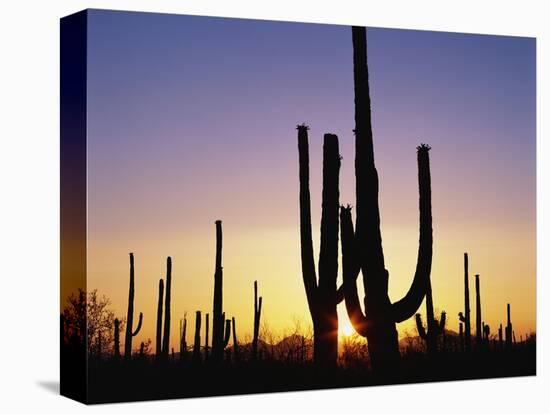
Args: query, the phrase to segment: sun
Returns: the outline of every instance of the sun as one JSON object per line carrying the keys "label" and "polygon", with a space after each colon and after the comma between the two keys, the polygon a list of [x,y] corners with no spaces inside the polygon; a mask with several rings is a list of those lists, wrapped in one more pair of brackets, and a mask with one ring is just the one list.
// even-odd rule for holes
{"label": "sun", "polygon": [[349,322],[345,322],[342,326],[341,328],[343,336],[350,336],[353,334],[354,330],[353,328]]}

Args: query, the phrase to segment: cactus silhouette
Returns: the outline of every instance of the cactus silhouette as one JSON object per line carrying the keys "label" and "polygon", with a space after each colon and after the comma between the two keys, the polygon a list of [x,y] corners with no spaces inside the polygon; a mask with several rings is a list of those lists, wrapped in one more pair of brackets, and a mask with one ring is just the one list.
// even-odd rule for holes
{"label": "cactus silhouette", "polygon": [[489,345],[490,327],[488,324],[484,324],[483,322],[483,343],[487,346]]}
{"label": "cactus silhouette", "polygon": [[125,344],[125,351],[124,355],[125,359],[130,359],[132,350],[132,338],[138,334],[142,326],[143,319],[143,315],[140,311],[139,316],[138,325],[134,331],[132,331],[133,326],[134,306],[135,287],[134,284],[134,257],[133,253],[130,253],[130,274],[129,291],[128,306],[126,323]]}
{"label": "cactus silhouette", "polygon": [[262,297],[258,297],[258,291],[257,280],[254,283],[254,325],[253,330],[252,353],[252,359],[255,360],[257,359],[258,343],[260,323],[261,316],[262,302]]}
{"label": "cactus silhouette", "polygon": [[233,342],[233,348],[235,361],[238,361],[239,357],[239,349],[236,332],[236,328],[235,317],[232,317],[232,322]]}
{"label": "cactus silhouette", "polygon": [[476,274],[475,277],[476,299],[476,344],[481,345],[483,341],[483,336],[484,332],[482,324],[482,313],[481,306],[480,289],[480,285],[479,274]]}
{"label": "cactus silhouette", "polygon": [[164,283],[163,279],[159,279],[159,288],[157,310],[157,314],[156,337],[156,357],[160,357],[162,353],[162,330],[163,312],[164,290]]}
{"label": "cactus silhouette", "polygon": [[513,332],[511,320],[511,313],[510,304],[507,304],[507,324],[505,328],[505,340],[506,346],[509,350],[511,348],[513,340]]}
{"label": "cactus silhouette", "polygon": [[434,316],[433,300],[432,295],[431,281],[429,280],[427,285],[426,296],[426,307],[427,329],[423,327],[421,316],[418,312],[415,319],[418,333],[420,337],[426,341],[428,353],[433,354],[437,352],[438,348],[438,338],[440,335],[444,335],[446,320],[446,313],[444,310],[441,314],[439,322]]}
{"label": "cactus silhouette", "polygon": [[183,361],[186,359],[187,351],[186,333],[187,329],[187,312],[184,313],[184,318],[180,320],[180,360]]}
{"label": "cactus silhouette", "polygon": [[338,247],[339,173],[340,167],[340,158],[337,135],[325,134],[323,148],[323,179],[321,225],[321,238],[319,258],[319,281],[316,275],[312,236],[309,182],[309,158],[308,127],[303,124],[297,126],[298,134],[299,163],[300,199],[300,224],[302,275],[309,309],[313,321],[314,339],[314,348],[313,357],[316,364],[323,366],[335,366],[337,358],[338,338],[338,321],[336,309],[337,301]]}
{"label": "cactus silhouette", "polygon": [[464,307],[465,305],[464,313],[460,312],[458,316],[460,321],[464,323],[464,347],[467,352],[471,349],[471,336],[470,313],[469,290],[468,265],[468,254],[464,252]]}
{"label": "cactus silhouette", "polygon": [[[170,314],[171,302],[171,276],[172,264],[171,257],[167,257],[166,291],[164,293],[164,282],[161,278],[159,281],[159,292],[157,306],[156,346],[156,357],[162,357],[167,360],[169,355],[170,322],[171,312]],[[163,298],[164,300],[164,309],[163,306]]]}
{"label": "cactus silhouette", "polygon": [[114,321],[114,344],[113,355],[115,359],[119,359],[120,357],[120,322],[117,317]]}
{"label": "cactus silhouette", "polygon": [[200,335],[201,327],[201,311],[196,311],[195,330],[194,342],[193,349],[193,353],[192,360],[193,358],[193,363],[197,364],[201,362],[201,354],[200,349],[201,339]]}
{"label": "cactus silhouette", "polygon": [[460,350],[463,351],[464,351],[464,326],[463,322],[459,322],[459,336]]}
{"label": "cactus silhouette", "polygon": [[[224,350],[229,340],[230,330],[230,323],[229,326],[229,333],[224,328],[225,315],[223,311],[223,279],[222,256],[222,223],[220,219],[215,222],[216,228],[216,257],[215,262],[214,285],[213,314],[212,322],[213,327],[212,338],[212,358],[215,363],[223,362]],[[227,330],[227,322],[225,326]]]}
{"label": "cactus silhouette", "polygon": [[427,312],[427,330],[423,325],[421,315],[417,312],[415,319],[418,333],[421,338],[426,341],[428,353],[432,354],[438,352],[438,336],[444,336],[444,333],[446,321],[446,314],[444,310],[441,314],[441,316],[439,321],[434,317],[433,312],[433,306],[431,312],[431,317],[429,316],[429,312]]}
{"label": "cactus silhouette", "polygon": [[[420,234],[417,263],[413,281],[406,295],[399,301],[391,303],[388,296],[388,281],[389,275],[385,267],[380,228],[380,218],[378,200],[378,177],[375,165],[372,132],[367,58],[366,29],[362,27],[352,27],[355,107],[355,145],[356,153],[355,164],[356,186],[356,229],[354,233],[350,207],[341,207],[341,237],[343,262],[344,292],[347,312],[354,328],[360,335],[367,337],[369,354],[373,371],[383,374],[395,375],[391,368],[398,364],[400,357],[397,335],[396,324],[415,315],[425,296],[431,272],[432,248],[431,185],[429,155],[430,146],[423,144],[417,147]],[[362,270],[365,295],[364,301],[366,314],[362,311],[357,293],[356,276]]]}
{"label": "cactus silhouette", "polygon": [[500,324],[498,331],[499,344],[499,348],[502,349],[503,347],[503,333],[502,324]]}
{"label": "cactus silhouette", "polygon": [[205,361],[208,360],[209,356],[209,313],[206,313],[205,318]]}
{"label": "cactus silhouette", "polygon": [[164,327],[163,336],[162,351],[165,358],[167,359],[169,355],[170,332],[171,312],[171,276],[172,264],[171,257],[167,257],[167,262],[166,287],[165,297],[164,316]]}

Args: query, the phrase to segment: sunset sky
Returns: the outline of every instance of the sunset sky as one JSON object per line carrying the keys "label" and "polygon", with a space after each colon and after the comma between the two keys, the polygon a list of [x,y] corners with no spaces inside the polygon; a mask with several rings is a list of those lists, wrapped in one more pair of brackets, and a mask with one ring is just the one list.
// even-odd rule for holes
{"label": "sunset sky", "polygon": [[[88,287],[108,296],[118,317],[126,317],[129,274],[128,252],[135,253],[136,275],[135,313],[144,312],[144,325],[134,344],[155,336],[158,279],[165,276],[166,256],[173,258],[171,346],[177,347],[179,318],[187,311],[191,319],[186,341],[192,342],[195,310],[212,311],[216,218],[223,221],[224,310],[227,316],[236,316],[238,339],[250,338],[253,325],[253,281],[257,279],[264,304],[262,319],[278,336],[291,331],[297,319],[304,327],[310,323],[300,266],[297,134],[294,126],[305,121],[310,127],[310,172],[315,255],[318,259],[323,133],[337,133],[343,158],[340,185],[340,202],[355,204],[353,78],[351,28],[345,26],[102,11],[89,11],[88,47]],[[375,157],[379,175],[382,236],[392,300],[399,300],[409,288],[414,271],[418,244],[418,203],[416,147],[422,141],[430,144],[434,238],[432,281],[435,308],[447,311],[449,329],[458,330],[457,313],[463,309],[463,252],[470,255],[472,325],[475,329],[474,275],[480,273],[483,319],[494,333],[506,319],[506,303],[510,303],[516,338],[536,329],[535,278],[535,39],[525,38],[371,28],[367,30]],[[416,335],[413,318],[397,326]],[[339,305],[340,325],[349,324],[344,305]]]}

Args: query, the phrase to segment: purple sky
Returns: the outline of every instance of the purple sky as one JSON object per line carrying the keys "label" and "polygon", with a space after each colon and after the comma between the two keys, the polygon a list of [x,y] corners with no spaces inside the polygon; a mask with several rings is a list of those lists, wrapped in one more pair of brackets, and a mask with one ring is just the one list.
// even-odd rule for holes
{"label": "purple sky", "polygon": [[[287,313],[301,315],[306,308],[299,268],[297,143],[295,125],[304,122],[310,125],[311,187],[315,230],[319,222],[322,134],[329,131],[339,136],[342,155],[341,203],[354,203],[353,90],[351,31],[347,26],[293,23],[91,10],[90,15],[88,64],[90,286],[100,286],[123,314],[127,282],[127,251],[134,251],[151,281],[141,285],[153,308],[164,256],[171,254],[175,260],[202,260],[183,253],[204,243],[206,274],[200,276],[207,300],[201,308],[210,309],[214,220],[223,219],[227,240],[238,233],[240,242],[249,235],[261,246],[260,235],[278,235],[264,244],[284,248],[258,252],[274,262],[286,262],[285,274],[270,275],[273,269],[260,269],[240,282],[244,287],[262,276],[267,287],[275,276],[295,294],[296,307]],[[498,286],[526,293],[515,300],[527,303],[523,322],[534,329],[535,181],[535,39],[527,38],[368,28],[368,49],[376,162],[380,178],[380,200],[385,248],[397,271],[406,266],[409,273],[397,273],[392,296],[398,297],[410,283],[416,251],[418,219],[415,147],[422,141],[431,144],[434,221],[434,272],[454,282],[434,281],[434,291],[448,299],[451,316],[458,312],[462,252],[469,251],[475,267],[476,257],[488,259],[478,267]],[[490,259],[507,255],[510,263],[493,264]],[[283,313],[266,293],[274,315]],[[527,287],[518,284],[524,275],[533,280]],[[512,264],[517,267],[508,275],[501,272]],[[495,322],[501,305],[495,296]]]}

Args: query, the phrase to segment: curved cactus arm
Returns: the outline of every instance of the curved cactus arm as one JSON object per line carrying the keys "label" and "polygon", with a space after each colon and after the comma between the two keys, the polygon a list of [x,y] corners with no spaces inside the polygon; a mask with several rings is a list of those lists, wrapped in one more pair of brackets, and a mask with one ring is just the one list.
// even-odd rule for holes
{"label": "curved cactus arm", "polygon": [[367,320],[361,308],[358,295],[356,281],[360,268],[356,256],[355,239],[350,205],[346,207],[342,206],[340,211],[341,231],[341,239],[344,295],[347,313],[354,328],[361,336],[367,336]]}
{"label": "curved cactus arm", "polygon": [[419,228],[420,232],[418,253],[416,269],[413,281],[409,290],[405,296],[400,300],[392,304],[393,319],[396,323],[404,321],[414,315],[416,311],[420,306],[424,298],[431,273],[433,236],[432,231],[431,192],[431,180],[430,173],[429,152],[431,148],[427,145],[421,144],[417,149],[418,174],[419,192],[419,219],[420,223]]}
{"label": "curved cactus arm", "polygon": [[418,312],[415,316],[416,325],[419,336],[423,339],[427,339],[427,336],[426,331],[423,325],[421,316]]}
{"label": "curved cactus arm", "polygon": [[141,329],[143,320],[143,316],[142,312],[140,312],[139,317],[138,324],[135,331],[132,334],[132,336],[136,336],[139,332]]}
{"label": "curved cactus arm", "polygon": [[227,345],[228,345],[231,333],[231,320],[227,319],[226,321],[225,319],[225,334],[223,340],[223,348],[227,347]]}
{"label": "curved cactus arm", "polygon": [[314,257],[312,236],[311,215],[311,208],[309,184],[309,153],[308,132],[309,128],[306,124],[297,125],[298,135],[299,165],[299,176],[300,188],[299,192],[300,206],[300,226],[301,248],[302,275],[309,308],[311,315],[316,315],[317,280]]}
{"label": "curved cactus arm", "polygon": [[466,319],[463,313],[461,312],[459,312],[458,315],[459,321],[465,323],[466,321]]}

